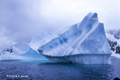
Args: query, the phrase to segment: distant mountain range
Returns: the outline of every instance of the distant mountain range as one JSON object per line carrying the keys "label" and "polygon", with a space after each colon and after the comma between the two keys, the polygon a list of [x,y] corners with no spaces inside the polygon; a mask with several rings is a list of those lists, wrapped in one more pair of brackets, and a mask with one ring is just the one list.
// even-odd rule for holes
{"label": "distant mountain range", "polygon": [[118,30],[108,30],[106,33],[107,38],[111,48],[112,52],[117,53],[115,54],[120,54],[120,29]]}
{"label": "distant mountain range", "polygon": [[114,38],[119,39],[120,39],[120,29],[116,30],[109,30],[106,32],[114,36]]}

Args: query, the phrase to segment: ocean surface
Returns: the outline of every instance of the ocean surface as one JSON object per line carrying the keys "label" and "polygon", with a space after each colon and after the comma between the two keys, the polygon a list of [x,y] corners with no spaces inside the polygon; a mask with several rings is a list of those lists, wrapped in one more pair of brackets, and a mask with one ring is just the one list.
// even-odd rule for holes
{"label": "ocean surface", "polygon": [[101,65],[92,65],[74,64],[58,63],[52,63],[46,60],[39,61],[22,61],[18,60],[4,61],[0,61],[0,80],[114,80],[115,76],[116,77],[120,78],[120,60],[118,59],[112,59],[111,64]]}

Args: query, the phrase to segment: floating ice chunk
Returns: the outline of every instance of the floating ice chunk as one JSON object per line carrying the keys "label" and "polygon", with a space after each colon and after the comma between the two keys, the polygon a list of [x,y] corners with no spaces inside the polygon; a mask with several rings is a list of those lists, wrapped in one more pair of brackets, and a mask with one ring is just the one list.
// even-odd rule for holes
{"label": "floating ice chunk", "polygon": [[48,60],[43,56],[41,55],[36,51],[31,48],[30,47],[27,43],[17,43],[12,45],[10,46],[12,47],[8,48],[0,54],[0,60]]}
{"label": "floating ice chunk", "polygon": [[111,54],[111,51],[109,45],[107,41],[106,35],[104,29],[104,25],[98,21],[97,13],[89,13],[82,21],[79,25],[79,23],[72,26],[64,32],[62,33],[57,37],[53,39],[47,43],[41,46],[41,44],[38,50],[40,54],[42,54],[52,61],[57,62],[71,62],[75,63],[90,64],[105,64],[109,63],[109,58]]}

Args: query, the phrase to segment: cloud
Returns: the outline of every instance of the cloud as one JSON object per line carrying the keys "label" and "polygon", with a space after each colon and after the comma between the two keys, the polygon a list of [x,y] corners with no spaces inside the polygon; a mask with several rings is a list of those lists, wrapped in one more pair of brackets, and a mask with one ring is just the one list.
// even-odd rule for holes
{"label": "cloud", "polygon": [[1,52],[4,48],[9,47],[7,46],[11,44],[9,43],[13,42],[11,40],[13,39],[10,40],[7,36],[6,38],[5,34],[7,31],[7,29],[3,26],[1,26],[0,29],[0,50]]}
{"label": "cloud", "polygon": [[[120,1],[118,0],[0,0],[0,41],[0,48],[4,46],[4,44],[10,44],[8,43],[12,41],[15,42],[30,42],[31,37],[36,34],[40,33],[42,31],[46,31],[55,33],[56,32],[61,29],[62,29],[67,26],[80,22],[85,15],[90,12],[97,12],[98,14],[99,20],[105,24],[105,29],[113,29],[120,28],[120,22],[119,24],[120,18]],[[4,31],[5,30],[7,31]]]}
{"label": "cloud", "polygon": [[[119,28],[120,22],[119,24],[120,18],[120,1],[118,0],[52,0],[50,1],[46,0],[42,3],[41,10],[41,14],[44,18],[51,19],[49,20],[63,23],[63,26],[72,24],[78,22],[82,21],[81,20],[87,13],[92,12],[97,12],[99,17],[99,20],[105,24],[105,29],[110,29]],[[45,5],[47,6],[44,6]]]}

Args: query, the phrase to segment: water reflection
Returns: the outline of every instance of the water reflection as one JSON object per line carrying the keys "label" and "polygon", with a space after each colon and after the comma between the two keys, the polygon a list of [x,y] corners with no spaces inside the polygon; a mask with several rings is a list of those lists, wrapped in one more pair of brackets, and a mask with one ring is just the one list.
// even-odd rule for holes
{"label": "water reflection", "polygon": [[[50,71],[52,75],[56,75],[57,72],[62,73],[64,73],[61,75],[64,75],[64,78],[62,79],[67,80],[65,79],[74,80],[112,80],[114,76],[113,72],[113,68],[112,66],[107,64],[105,65],[87,65],[73,64],[61,64],[49,63],[45,63],[43,64],[39,64],[41,67],[41,65],[47,68],[47,69],[51,69],[53,71]],[[59,76],[61,76],[60,74]]]}
{"label": "water reflection", "polygon": [[[0,80],[7,80],[5,79],[12,80],[113,80],[113,78],[118,77],[120,77],[120,70],[119,66],[120,64],[120,60],[118,61],[114,60],[112,64],[110,65],[90,65],[74,64],[57,63],[43,62],[45,61],[39,62],[35,62],[37,63],[31,62],[33,63],[29,62],[11,61],[4,62],[0,62]],[[13,78],[7,78],[6,75],[28,75],[28,77],[26,78],[19,78],[21,77]]]}

